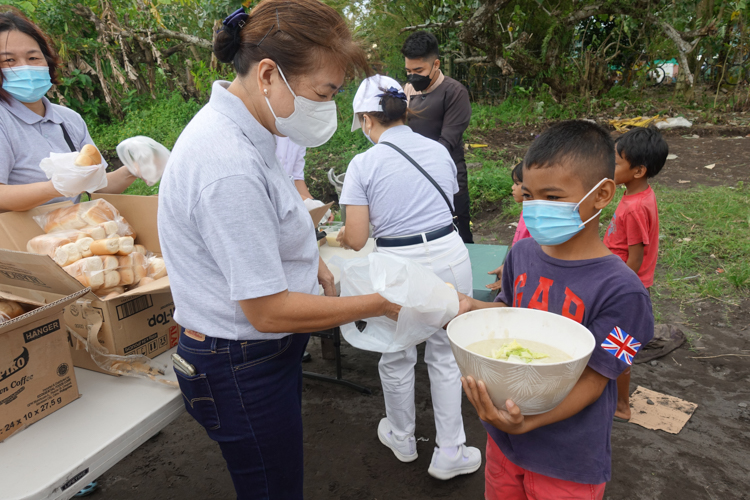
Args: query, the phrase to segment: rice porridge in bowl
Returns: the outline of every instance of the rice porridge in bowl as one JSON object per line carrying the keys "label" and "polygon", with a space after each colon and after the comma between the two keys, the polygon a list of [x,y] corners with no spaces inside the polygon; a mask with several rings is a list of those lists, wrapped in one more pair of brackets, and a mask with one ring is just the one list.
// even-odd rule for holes
{"label": "rice porridge in bowl", "polygon": [[447,331],[454,355],[462,374],[484,381],[495,407],[505,409],[505,400],[510,399],[516,403],[524,415],[540,414],[551,410],[563,400],[574,386],[587,364],[595,345],[594,337],[588,329],[575,321],[553,313],[523,308],[500,307],[474,311],[455,318],[448,326]]}

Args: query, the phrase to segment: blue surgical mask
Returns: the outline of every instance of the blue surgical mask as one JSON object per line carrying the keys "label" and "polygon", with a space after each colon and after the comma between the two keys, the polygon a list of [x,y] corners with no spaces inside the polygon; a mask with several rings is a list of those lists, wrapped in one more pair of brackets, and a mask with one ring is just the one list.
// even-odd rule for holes
{"label": "blue surgical mask", "polygon": [[600,214],[601,210],[583,223],[579,213],[579,205],[608,179],[604,178],[577,203],[541,200],[523,201],[523,218],[529,232],[536,242],[541,245],[550,246],[559,245],[566,242],[583,229],[585,225]]}
{"label": "blue surgical mask", "polygon": [[33,103],[39,101],[49,90],[52,86],[50,75],[49,68],[45,66],[17,66],[19,67],[3,68],[2,70],[3,76],[2,89],[8,92],[14,98],[24,103]]}
{"label": "blue surgical mask", "polygon": [[363,123],[361,127],[361,129],[366,138],[374,145],[376,145],[376,144],[370,136],[365,130],[365,123]]}

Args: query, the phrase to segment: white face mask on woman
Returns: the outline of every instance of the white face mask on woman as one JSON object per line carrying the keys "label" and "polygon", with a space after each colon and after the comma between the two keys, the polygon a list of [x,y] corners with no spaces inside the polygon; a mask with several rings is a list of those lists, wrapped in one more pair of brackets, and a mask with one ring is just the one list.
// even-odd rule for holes
{"label": "white face mask on woman", "polygon": [[279,133],[287,137],[296,144],[306,147],[317,147],[327,142],[336,131],[337,125],[336,104],[332,101],[318,102],[296,95],[289,85],[281,69],[277,66],[278,71],[294,98],[294,111],[290,116],[283,118],[276,115],[266,95],[265,99],[275,119],[275,125]]}

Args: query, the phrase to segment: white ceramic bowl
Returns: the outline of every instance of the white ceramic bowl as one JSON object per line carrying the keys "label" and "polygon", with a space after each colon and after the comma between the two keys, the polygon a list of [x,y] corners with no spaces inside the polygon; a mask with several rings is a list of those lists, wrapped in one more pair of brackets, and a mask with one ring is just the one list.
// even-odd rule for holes
{"label": "white ceramic bowl", "polygon": [[[447,332],[455,358],[462,374],[485,382],[490,396],[496,407],[505,409],[505,401],[510,398],[521,410],[523,415],[534,415],[550,411],[563,400],[574,386],[587,364],[595,345],[595,339],[589,330],[577,322],[556,314],[531,309],[505,307],[478,310],[460,316],[451,321],[447,328]],[[571,356],[571,361],[543,364],[522,364],[489,358],[466,350],[467,346],[479,341],[492,339],[518,339],[522,345],[524,339],[544,343],[561,350]]]}

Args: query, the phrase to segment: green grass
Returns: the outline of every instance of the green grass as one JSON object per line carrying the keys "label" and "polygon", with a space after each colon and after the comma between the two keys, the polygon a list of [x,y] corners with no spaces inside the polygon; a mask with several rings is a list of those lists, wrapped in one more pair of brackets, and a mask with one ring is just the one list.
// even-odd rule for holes
{"label": "green grass", "polygon": [[176,92],[154,101],[148,100],[138,108],[127,114],[123,120],[109,123],[89,123],[89,131],[95,143],[100,149],[114,154],[117,144],[127,138],[139,135],[144,135],[150,137],[171,150],[175,142],[184,128],[202,106],[193,100],[186,101]]}
{"label": "green grass", "polygon": [[472,215],[476,215],[482,208],[492,204],[496,204],[510,195],[512,186],[511,170],[512,165],[506,163],[501,157],[490,150],[483,148],[466,152],[466,164],[481,164],[481,167],[472,168],[468,169],[469,187],[469,193],[472,201],[471,206]]}
{"label": "green grass", "polygon": [[[750,289],[750,190],[741,183],[734,187],[707,187],[703,186],[687,189],[661,186],[656,182],[653,186],[657,198],[660,222],[659,263],[654,292],[680,300],[688,300],[701,298],[734,299],[745,296]],[[617,198],[604,210],[601,220],[603,233],[622,195],[622,190],[618,190]]]}

